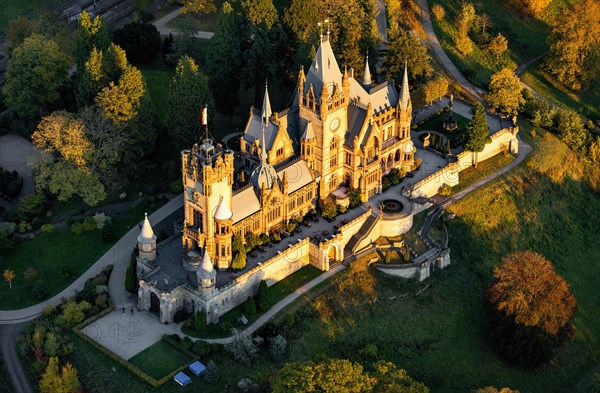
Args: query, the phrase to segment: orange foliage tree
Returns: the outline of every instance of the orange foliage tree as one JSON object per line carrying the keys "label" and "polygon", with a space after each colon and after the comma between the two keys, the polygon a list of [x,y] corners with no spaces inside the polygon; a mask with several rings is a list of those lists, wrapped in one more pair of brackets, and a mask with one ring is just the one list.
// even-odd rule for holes
{"label": "orange foliage tree", "polygon": [[515,323],[528,327],[537,327],[550,336],[555,336],[564,328],[569,325],[576,312],[576,300],[569,290],[568,284],[560,276],[556,274],[550,262],[541,255],[531,251],[524,251],[511,254],[504,258],[504,263],[494,270],[494,281],[487,291],[488,299],[495,309],[513,318]]}

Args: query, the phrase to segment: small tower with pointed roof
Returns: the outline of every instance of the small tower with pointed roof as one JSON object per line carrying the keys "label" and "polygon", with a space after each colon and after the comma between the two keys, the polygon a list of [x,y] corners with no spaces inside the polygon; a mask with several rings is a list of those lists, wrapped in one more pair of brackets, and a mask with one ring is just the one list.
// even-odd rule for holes
{"label": "small tower with pointed roof", "polygon": [[302,159],[306,161],[310,169],[314,171],[315,169],[316,147],[316,141],[315,134],[313,128],[312,122],[308,122],[304,130],[300,141],[301,149],[300,155]]}
{"label": "small tower with pointed roof", "polygon": [[362,85],[368,92],[371,87],[372,83],[370,68],[369,65],[369,60],[368,51],[366,57],[365,61],[365,65],[363,75]]}
{"label": "small tower with pointed roof", "polygon": [[205,295],[207,295],[211,293],[215,287],[216,281],[217,272],[214,268],[212,261],[211,261],[209,253],[205,251],[203,257],[202,261],[199,268],[196,273],[198,285],[199,290]]}
{"label": "small tower with pointed roof", "polygon": [[233,235],[232,228],[233,222],[232,220],[233,214],[230,208],[227,204],[222,198],[214,213],[215,227],[215,236],[214,240],[215,244],[215,259],[218,269],[225,269],[229,267],[232,259],[232,239]]}
{"label": "small tower with pointed roof", "polygon": [[139,257],[146,260],[150,261],[154,261],[156,258],[156,241],[157,237],[154,233],[146,212],[145,216],[140,233],[137,238]]}
{"label": "small tower with pointed roof", "polygon": [[397,106],[398,116],[397,114],[398,127],[400,134],[401,139],[410,138],[410,127],[412,119],[412,104],[410,96],[408,77],[407,64],[405,61],[405,66],[402,84],[400,92],[399,99]]}

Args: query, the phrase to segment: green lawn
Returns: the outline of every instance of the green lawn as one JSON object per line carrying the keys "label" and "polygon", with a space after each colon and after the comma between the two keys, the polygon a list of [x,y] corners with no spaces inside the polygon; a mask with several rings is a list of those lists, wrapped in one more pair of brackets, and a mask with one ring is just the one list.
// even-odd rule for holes
{"label": "green lawn", "polygon": [[498,154],[482,162],[478,163],[477,167],[471,166],[463,170],[459,174],[459,184],[451,188],[453,194],[458,192],[470,185],[499,170],[507,165],[514,160],[514,156],[510,154]]}
{"label": "green lawn", "polygon": [[22,16],[34,16],[39,7],[42,7],[46,5],[51,4],[51,0],[29,0],[25,1],[19,0],[2,0],[0,6],[0,35],[2,35],[10,20]]}
{"label": "green lawn", "polygon": [[170,83],[174,74],[174,69],[168,68],[162,64],[162,60],[156,62],[158,65],[144,66],[140,66],[140,68],[147,84],[148,90],[158,117],[161,123],[165,123],[168,110],[168,99]]}
{"label": "green lawn", "polygon": [[155,379],[158,380],[167,375],[181,366],[193,360],[189,355],[163,340],[161,340],[127,360]]}
{"label": "green lawn", "polygon": [[[213,324],[209,325],[204,333],[200,334],[183,326],[181,331],[193,337],[212,338],[216,338],[227,337],[231,335],[230,327],[244,328],[238,325],[237,321],[242,315],[246,316],[250,324],[257,320],[263,314],[261,311],[251,315],[244,312],[244,304],[241,304],[228,312],[219,319],[219,324]],[[270,287],[270,297],[271,305],[275,304],[290,294],[296,289],[317,277],[323,272],[321,270],[311,265],[307,265],[289,276]]]}
{"label": "green lawn", "polygon": [[[61,291],[82,274],[101,256],[113,245],[101,240],[99,230],[85,232],[80,235],[75,235],[68,229],[60,229],[51,234],[43,234],[32,240],[23,240],[13,249],[2,256],[2,268],[14,270],[16,277],[12,284],[12,289],[9,290],[8,283],[2,282],[0,293],[0,309],[7,310],[24,308],[40,302],[42,300],[33,298],[32,291],[35,283],[39,280],[43,281],[50,297]],[[112,217],[117,240],[133,226],[140,222],[143,217],[144,212],[150,212],[146,203],[131,207],[126,213]],[[23,272],[30,267],[36,268],[38,274],[37,279],[26,282]],[[74,276],[65,280],[59,275],[59,270],[62,265],[67,265],[71,270]]]}

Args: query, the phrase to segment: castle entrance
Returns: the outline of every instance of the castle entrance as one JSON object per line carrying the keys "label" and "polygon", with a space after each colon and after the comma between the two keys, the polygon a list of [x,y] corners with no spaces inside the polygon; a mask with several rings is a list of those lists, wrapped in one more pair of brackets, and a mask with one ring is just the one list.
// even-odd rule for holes
{"label": "castle entrance", "polygon": [[151,312],[158,315],[160,311],[160,301],[157,295],[153,292],[151,292],[150,297],[150,312]]}
{"label": "castle entrance", "polygon": [[335,253],[336,251],[334,246],[330,247],[328,254],[328,259],[330,263],[333,262],[335,262]]}

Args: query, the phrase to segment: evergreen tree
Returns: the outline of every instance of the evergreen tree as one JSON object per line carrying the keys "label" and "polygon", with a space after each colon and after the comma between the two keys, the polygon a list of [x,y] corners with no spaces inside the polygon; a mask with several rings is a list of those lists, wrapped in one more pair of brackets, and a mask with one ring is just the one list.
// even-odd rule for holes
{"label": "evergreen tree", "polygon": [[107,28],[102,18],[97,15],[92,19],[88,12],[86,10],[80,14],[79,24],[76,36],[76,48],[75,57],[78,70],[82,70],[85,63],[88,59],[93,48],[102,51],[107,49],[111,43]]}
{"label": "evergreen tree", "polygon": [[207,69],[210,76],[210,85],[212,93],[218,107],[221,111],[232,114],[234,106],[238,104],[238,95],[241,79],[240,70],[242,67],[242,61],[241,32],[238,23],[240,21],[229,2],[225,2],[222,7],[222,11],[219,15],[214,36],[211,40],[212,44],[212,50],[207,53]]}
{"label": "evergreen tree", "polygon": [[470,151],[475,153],[475,166],[477,166],[477,153],[483,151],[487,143],[489,143],[489,131],[487,123],[487,116],[485,108],[480,104],[476,105],[473,118],[469,123],[467,127],[466,139],[464,146],[465,150]]}
{"label": "evergreen tree", "polygon": [[253,315],[256,314],[256,305],[253,297],[251,296],[249,296],[247,300],[244,304],[244,312],[249,315]]}
{"label": "evergreen tree", "polygon": [[200,71],[194,60],[188,56],[184,56],[178,62],[175,75],[172,80],[169,95],[169,110],[168,115],[169,133],[178,148],[185,148],[202,139],[204,135],[204,128],[201,123],[202,109],[208,104],[209,112],[208,120],[212,122],[213,104],[206,77]]}
{"label": "evergreen tree", "polygon": [[206,367],[206,371],[205,378],[207,382],[213,384],[219,381],[220,375],[220,371],[218,367],[214,362],[213,360],[210,360]]}
{"label": "evergreen tree", "polygon": [[202,332],[205,330],[206,326],[206,316],[203,310],[200,310],[196,312],[194,319],[194,330],[199,331],[197,332]]}
{"label": "evergreen tree", "polygon": [[403,76],[405,63],[407,61],[409,76],[412,80],[430,76],[433,70],[430,63],[430,58],[425,47],[421,43],[419,39],[413,36],[406,30],[400,27],[398,23],[394,23],[389,27],[387,48],[383,54],[383,69],[387,78],[393,78],[397,83],[401,83]]}
{"label": "evergreen tree", "polygon": [[261,280],[258,289],[257,297],[258,305],[258,309],[263,312],[267,311],[270,307],[270,289],[267,284],[266,280]]}

